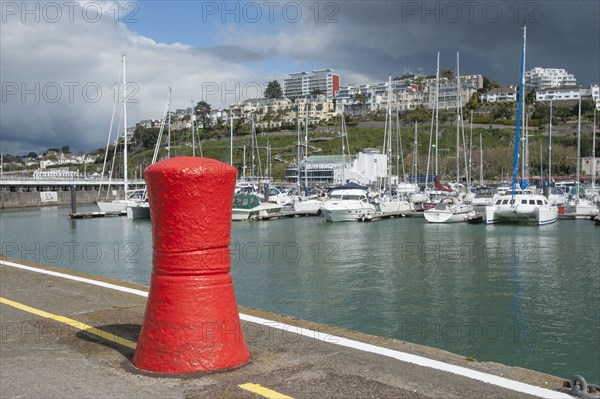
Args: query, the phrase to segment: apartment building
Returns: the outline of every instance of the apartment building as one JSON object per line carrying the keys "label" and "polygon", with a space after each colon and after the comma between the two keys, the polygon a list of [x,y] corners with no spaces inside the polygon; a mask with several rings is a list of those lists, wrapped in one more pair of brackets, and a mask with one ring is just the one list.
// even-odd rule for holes
{"label": "apartment building", "polygon": [[332,99],[338,91],[340,87],[340,75],[333,73],[333,69],[325,68],[327,69],[314,70],[310,72],[298,72],[288,74],[290,78],[284,79],[283,95],[291,100],[312,94],[319,91],[328,98]]}
{"label": "apartment building", "polygon": [[486,93],[481,95],[480,98],[481,102],[487,102],[491,103],[500,102],[516,102],[517,100],[518,90],[514,87],[505,87],[495,88],[490,90]]}
{"label": "apartment building", "polygon": [[527,91],[536,90],[536,91],[545,90],[550,88],[563,87],[571,87],[576,86],[576,80],[573,74],[569,74],[565,69],[536,67],[525,72],[525,87]]}

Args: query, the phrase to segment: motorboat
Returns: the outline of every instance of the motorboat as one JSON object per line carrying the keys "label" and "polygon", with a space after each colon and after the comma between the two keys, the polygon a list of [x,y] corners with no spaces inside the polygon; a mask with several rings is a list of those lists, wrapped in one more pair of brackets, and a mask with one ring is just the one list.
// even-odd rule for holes
{"label": "motorboat", "polygon": [[232,221],[257,220],[277,216],[283,208],[283,206],[268,202],[261,202],[257,196],[252,194],[241,194],[239,193],[234,195],[234,199],[232,209]]}
{"label": "motorboat", "polygon": [[474,210],[472,205],[459,202],[455,197],[447,197],[442,200],[433,208],[426,210],[423,214],[428,223],[454,223],[465,222],[476,216],[476,212]]}
{"label": "motorboat", "polygon": [[320,209],[321,215],[329,222],[357,221],[360,219],[369,219],[374,217],[377,213],[376,206],[369,202],[367,194],[367,188],[363,186],[353,183],[348,183],[333,190]]}

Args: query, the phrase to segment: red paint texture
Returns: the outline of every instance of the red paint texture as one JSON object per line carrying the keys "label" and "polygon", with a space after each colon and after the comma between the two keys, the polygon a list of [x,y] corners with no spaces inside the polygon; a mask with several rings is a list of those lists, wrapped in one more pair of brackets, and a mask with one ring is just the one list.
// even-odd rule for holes
{"label": "red paint texture", "polygon": [[215,160],[206,158],[176,157],[151,165],[145,171],[152,220],[153,264],[150,288],[142,329],[132,364],[141,369],[169,374],[192,373],[225,369],[243,365],[250,357],[242,332],[230,270],[230,239],[232,203],[237,172],[235,168]]}

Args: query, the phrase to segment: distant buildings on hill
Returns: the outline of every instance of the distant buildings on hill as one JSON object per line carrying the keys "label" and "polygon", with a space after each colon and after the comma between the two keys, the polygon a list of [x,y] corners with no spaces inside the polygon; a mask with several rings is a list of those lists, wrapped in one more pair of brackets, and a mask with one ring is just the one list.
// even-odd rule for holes
{"label": "distant buildings on hill", "polygon": [[[213,126],[226,125],[231,118],[252,121],[259,128],[275,128],[296,123],[298,119],[305,120],[308,113],[309,124],[314,124],[332,117],[343,112],[354,116],[363,115],[385,109],[388,103],[389,81],[341,85],[340,75],[336,74],[333,69],[328,68],[305,72],[290,73],[283,81],[283,98],[262,98],[250,99],[232,104],[226,109],[212,109],[209,118]],[[438,80],[419,73],[406,72],[391,79],[391,105],[394,110],[409,111],[422,107],[433,109],[437,104],[440,109],[456,109],[458,99],[463,107],[477,91],[480,102],[516,102],[518,98],[518,86],[496,87],[484,92],[484,78],[481,74],[461,75],[459,79],[443,77]],[[580,96],[592,98],[600,111],[600,96],[598,84],[581,89],[577,86],[575,76],[564,69],[535,67],[525,73],[525,86],[528,91],[535,91],[537,101],[551,101],[578,100]],[[171,114],[171,126],[175,129],[190,129],[194,119],[191,108],[177,110]],[[162,119],[141,121],[138,125],[146,127],[160,127]],[[202,128],[201,122],[197,121],[197,127]]]}

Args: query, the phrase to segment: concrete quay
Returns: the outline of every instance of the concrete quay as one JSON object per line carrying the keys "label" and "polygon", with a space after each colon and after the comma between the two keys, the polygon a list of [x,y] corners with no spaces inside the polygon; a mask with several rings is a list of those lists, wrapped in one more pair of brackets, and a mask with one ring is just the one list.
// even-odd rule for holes
{"label": "concrete quay", "polygon": [[240,306],[243,332],[251,354],[250,363],[233,370],[202,374],[171,376],[152,374],[138,370],[131,363],[145,308],[147,287],[11,259],[0,256],[0,398],[76,398],[80,397],[167,398],[416,398],[567,398],[571,397],[556,390],[564,382],[560,378],[520,368],[468,360],[461,356],[423,346],[308,322]]}

